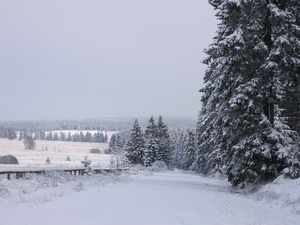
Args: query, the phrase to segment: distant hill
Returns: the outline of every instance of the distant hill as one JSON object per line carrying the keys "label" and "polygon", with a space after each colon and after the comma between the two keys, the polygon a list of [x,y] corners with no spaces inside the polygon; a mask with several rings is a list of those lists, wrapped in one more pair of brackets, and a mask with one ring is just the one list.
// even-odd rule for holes
{"label": "distant hill", "polygon": [[[24,131],[33,132],[42,131],[65,130],[85,130],[118,131],[127,130],[132,128],[135,119],[138,119],[139,123],[141,127],[146,127],[150,116],[148,117],[129,117],[107,118],[102,118],[79,120],[63,120],[27,121],[0,121],[0,125],[4,130],[8,127],[13,127],[17,131]],[[165,116],[167,117],[163,117],[164,121],[170,128],[175,127],[183,128],[188,127],[195,128],[198,119],[191,117],[171,117]],[[155,119],[158,117],[154,117]]]}

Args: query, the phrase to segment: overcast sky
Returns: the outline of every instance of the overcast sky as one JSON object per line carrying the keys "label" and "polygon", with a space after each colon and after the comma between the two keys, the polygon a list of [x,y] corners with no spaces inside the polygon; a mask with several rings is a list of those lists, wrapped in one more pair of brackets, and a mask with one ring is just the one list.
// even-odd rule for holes
{"label": "overcast sky", "polygon": [[217,29],[216,25],[215,12],[206,0],[90,0],[86,1],[64,0],[33,1],[29,0],[2,0],[0,4],[0,105],[1,103],[0,120],[78,119],[151,116],[187,116],[196,117],[201,106],[199,89],[203,86],[203,76],[206,66],[200,63],[206,56],[202,51],[211,43]]}

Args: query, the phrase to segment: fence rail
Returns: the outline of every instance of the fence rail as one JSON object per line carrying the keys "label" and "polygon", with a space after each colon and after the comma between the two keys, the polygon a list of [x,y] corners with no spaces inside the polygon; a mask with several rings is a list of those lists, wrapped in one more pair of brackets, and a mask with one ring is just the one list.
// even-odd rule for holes
{"label": "fence rail", "polygon": [[[24,177],[25,174],[28,173],[43,174],[43,173],[52,171],[57,172],[69,172],[70,174],[77,175],[84,175],[86,169],[84,168],[50,168],[44,169],[46,168],[40,169],[27,169],[29,168],[24,169],[14,168],[16,169],[4,170],[0,170],[0,176],[1,174],[5,174],[7,175],[7,179],[10,180],[12,174],[16,174],[16,178],[18,179]],[[121,171],[127,169],[121,169],[103,168],[93,168],[93,172],[96,174],[103,173],[113,173]]]}

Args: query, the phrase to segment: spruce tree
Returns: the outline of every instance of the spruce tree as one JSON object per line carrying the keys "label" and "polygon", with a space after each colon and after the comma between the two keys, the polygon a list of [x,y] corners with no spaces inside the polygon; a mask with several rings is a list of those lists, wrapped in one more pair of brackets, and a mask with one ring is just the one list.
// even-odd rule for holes
{"label": "spruce tree", "polygon": [[162,116],[159,116],[157,126],[157,132],[158,144],[158,148],[156,154],[156,159],[160,161],[164,161],[168,166],[170,163],[171,158],[170,145],[170,138],[168,129],[167,125],[163,122],[163,120]]}
{"label": "spruce tree", "polygon": [[[253,1],[212,0],[208,2],[218,10],[217,16],[220,21],[218,32],[214,42],[206,51],[208,58],[203,61],[209,66],[204,76],[205,86],[201,91],[204,93],[201,100],[203,105],[200,112],[197,126],[198,144],[197,157],[192,168],[200,172],[207,173],[219,170],[227,175],[230,182],[234,185],[251,182],[274,179],[286,165],[288,155],[290,155],[290,139],[281,122],[279,106],[282,89],[282,77],[285,73],[284,60],[280,55],[279,49],[285,48],[285,40],[280,35],[278,17],[292,16],[278,0],[273,3],[267,0]],[[285,20],[286,25],[298,29],[292,20]]]}
{"label": "spruce tree", "polygon": [[116,135],[114,134],[113,133],[110,139],[109,146],[109,152],[112,153],[115,145],[116,139]]}
{"label": "spruce tree", "polygon": [[195,160],[195,149],[196,151],[195,139],[194,132],[193,131],[188,129],[187,132],[186,138],[184,146],[184,150],[183,155],[184,155],[182,164],[182,168],[188,170],[192,164]]}
{"label": "spruce tree", "polygon": [[181,130],[178,129],[178,130],[173,133],[173,137],[172,138],[173,142],[172,147],[173,145],[172,158],[172,165],[176,167],[177,168],[183,168],[183,155],[186,138],[186,137],[185,133]]}
{"label": "spruce tree", "polygon": [[125,150],[126,151],[126,155],[129,161],[133,164],[143,164],[143,154],[145,143],[141,128],[138,123],[138,120],[136,119],[130,133],[130,137],[128,141],[127,142]]}
{"label": "spruce tree", "polygon": [[116,168],[118,169],[125,166],[128,166],[128,161],[126,156],[126,152],[124,151],[124,147],[125,143],[124,139],[119,136],[121,135],[116,134],[114,143],[111,147],[112,154],[111,159],[111,166]]}
{"label": "spruce tree", "polygon": [[151,116],[148,122],[147,129],[146,127],[145,134],[145,146],[143,158],[143,162],[144,166],[151,166],[156,159],[156,153],[158,152],[159,148],[159,142],[157,137],[158,133],[154,118]]}

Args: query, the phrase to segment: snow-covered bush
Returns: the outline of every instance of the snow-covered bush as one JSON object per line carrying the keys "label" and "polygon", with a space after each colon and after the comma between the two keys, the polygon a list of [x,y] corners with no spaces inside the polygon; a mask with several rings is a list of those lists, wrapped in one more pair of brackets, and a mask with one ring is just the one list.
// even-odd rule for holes
{"label": "snow-covered bush", "polygon": [[164,161],[155,161],[150,168],[152,169],[150,170],[157,171],[162,171],[169,170],[168,166],[167,165]]}
{"label": "snow-covered bush", "polygon": [[49,158],[50,157],[47,157],[46,162],[46,164],[51,164],[51,162]]}
{"label": "snow-covered bush", "polygon": [[101,154],[101,150],[97,148],[93,148],[88,152],[96,154]]}
{"label": "snow-covered bush", "polygon": [[88,159],[88,156],[86,156],[85,155],[84,160],[81,161],[81,163],[85,168],[85,174],[90,175],[94,174],[93,173],[93,170],[91,166],[90,167],[91,163],[91,160]]}

